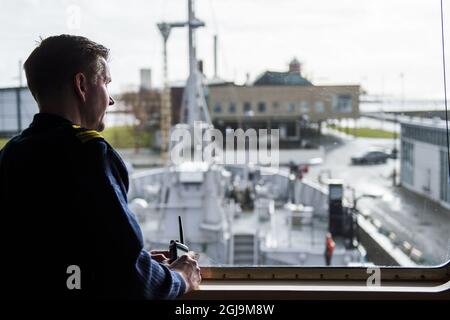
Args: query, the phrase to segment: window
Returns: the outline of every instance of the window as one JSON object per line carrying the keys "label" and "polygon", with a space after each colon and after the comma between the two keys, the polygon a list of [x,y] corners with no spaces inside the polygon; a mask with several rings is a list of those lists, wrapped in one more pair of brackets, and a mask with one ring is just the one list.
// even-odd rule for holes
{"label": "window", "polygon": [[214,112],[217,113],[221,113],[222,111],[222,107],[220,103],[218,102],[217,102],[214,107]]}
{"label": "window", "polygon": [[324,103],[321,101],[316,101],[315,104],[315,109],[316,113],[323,113],[324,111]]}
{"label": "window", "polygon": [[295,103],[289,102],[287,106],[287,110],[290,114],[291,113],[295,112]]}
{"label": "window", "polygon": [[[216,266],[325,266],[326,233],[331,219],[337,230],[333,235],[336,245],[330,265],[343,267],[393,264],[432,266],[445,262],[450,236],[439,234],[443,226],[450,223],[450,203],[447,157],[447,133],[442,121],[432,121],[433,116],[443,117],[442,70],[435,57],[440,55],[435,46],[429,46],[429,33],[440,34],[433,26],[440,18],[428,1],[418,1],[399,8],[388,1],[354,0],[345,1],[319,0],[308,4],[307,10],[294,0],[283,6],[275,0],[245,2],[245,15],[238,0],[221,1],[211,0],[211,4],[195,1],[196,17],[207,24],[194,32],[200,46],[197,53],[207,64],[202,81],[208,84],[208,115],[216,129],[232,134],[235,129],[280,129],[280,167],[250,166],[245,170],[237,165],[223,164],[224,173],[215,168],[180,168],[187,170],[213,170],[205,175],[205,182],[216,179],[217,183],[203,184],[198,188],[164,190],[168,180],[176,187],[176,168],[168,179],[158,170],[137,169],[130,179],[129,203],[138,198],[149,202],[141,214],[146,249],[154,248],[170,240],[169,228],[178,215],[183,215],[187,241],[193,250],[201,252],[200,264]],[[160,128],[159,113],[163,96],[163,41],[153,21],[163,21],[159,3],[168,2],[163,12],[171,12],[166,21],[186,21],[185,1],[142,1],[131,9],[135,14],[120,17],[120,13],[130,9],[120,1],[112,1],[103,17],[92,3],[79,0],[70,1],[81,9],[82,19],[78,30],[70,25],[65,4],[51,5],[42,0],[35,0],[40,5],[20,7],[21,20],[14,21],[14,11],[8,5],[0,13],[0,19],[11,26],[11,36],[4,39],[0,57],[5,66],[16,66],[17,60],[26,58],[20,48],[31,48],[42,33],[49,34],[64,33],[89,34],[92,39],[111,47],[111,87],[117,106],[107,110],[105,136],[123,135],[125,141],[112,146],[125,149],[151,145],[153,155],[142,163],[127,152],[123,152],[126,161],[160,168],[158,139]],[[187,43],[186,28],[172,29],[166,43],[173,124],[183,119],[183,91],[189,68],[187,50],[180,50]],[[9,67],[0,71],[0,148],[11,135],[5,128],[16,128],[17,97],[6,89],[17,86],[17,67]],[[385,163],[352,164],[352,158],[373,148],[381,148],[389,157]],[[210,44],[213,29],[210,20],[226,33],[217,40],[223,45],[216,72],[211,69],[214,59]],[[355,188],[354,195],[349,188],[344,188],[342,203],[329,203],[329,181],[340,178],[345,186]],[[36,110],[26,109],[29,100],[22,99],[22,121],[32,118]],[[152,68],[151,75],[141,80],[134,79],[140,68]],[[381,250],[373,250],[366,235],[375,233]],[[333,52],[331,60],[320,40],[325,33]],[[244,28],[220,28],[231,22]],[[108,25],[95,23],[106,17],[112,22]],[[410,36],[413,28],[415,48],[411,50]],[[399,124],[395,126],[393,111],[397,111]],[[432,192],[427,194],[420,190],[425,184]],[[215,7],[216,17],[211,16],[209,5]],[[123,126],[131,126],[136,131],[124,131]],[[138,134],[144,138],[138,144],[134,139]],[[139,30],[154,30],[143,36]],[[43,16],[58,17],[54,19],[36,19]],[[243,83],[247,72],[253,77]],[[149,92],[139,92],[140,87],[148,88]],[[203,235],[193,240],[189,234]],[[385,17],[382,24],[377,23],[380,16]],[[354,209],[360,214],[355,222]],[[304,38],[300,30],[309,30]],[[203,95],[192,95],[200,101]]]}
{"label": "window", "polygon": [[333,97],[333,106],[332,108],[334,112],[343,113],[348,113],[352,112],[352,96],[349,94],[340,94]]}
{"label": "window", "polygon": [[244,102],[243,108],[244,114],[248,114],[252,111],[252,107],[250,102]]}
{"label": "window", "polygon": [[410,185],[413,185],[414,181],[414,144],[410,142],[404,141],[402,141],[401,150],[401,158],[402,162],[401,165],[401,178],[403,183],[406,183]]}
{"label": "window", "polygon": [[304,113],[308,113],[309,111],[309,105],[308,101],[301,101],[301,105],[300,103],[301,108],[301,112]]}
{"label": "window", "polygon": [[440,124],[432,121],[424,121],[418,122],[414,121],[410,121],[407,123],[402,123],[402,130],[404,138],[409,138],[426,143],[431,144],[438,146],[447,147],[446,136],[446,131],[444,127],[440,126],[436,126],[436,124]]}
{"label": "window", "polygon": [[232,102],[231,102],[229,106],[228,112],[231,113],[236,113],[236,104]]}
{"label": "window", "polygon": [[266,106],[265,102],[259,102],[258,105],[258,112],[263,113],[266,111]]}

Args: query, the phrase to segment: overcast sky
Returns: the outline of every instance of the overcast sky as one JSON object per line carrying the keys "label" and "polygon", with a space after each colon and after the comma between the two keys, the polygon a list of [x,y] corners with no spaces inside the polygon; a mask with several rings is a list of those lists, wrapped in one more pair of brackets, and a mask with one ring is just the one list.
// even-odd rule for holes
{"label": "overcast sky", "polygon": [[[287,64],[295,55],[303,64],[303,73],[316,84],[361,84],[369,93],[401,96],[404,87],[405,98],[443,98],[443,76],[439,0],[196,0],[197,17],[206,22],[206,27],[197,32],[198,57],[204,60],[206,76],[213,76],[213,34],[219,34],[219,77],[243,84],[247,72],[253,79],[265,70],[282,71],[287,70]],[[111,49],[112,93],[138,86],[140,68],[151,67],[153,84],[160,87],[162,80],[162,40],[155,23],[163,21],[184,21],[187,16],[187,0],[0,0],[0,87],[18,85],[18,61],[26,59],[40,37],[64,33],[79,34],[101,43]],[[188,70],[187,45],[187,29],[174,29],[170,37],[168,47],[170,80],[185,80]],[[444,0],[447,64],[450,64],[450,0]]]}

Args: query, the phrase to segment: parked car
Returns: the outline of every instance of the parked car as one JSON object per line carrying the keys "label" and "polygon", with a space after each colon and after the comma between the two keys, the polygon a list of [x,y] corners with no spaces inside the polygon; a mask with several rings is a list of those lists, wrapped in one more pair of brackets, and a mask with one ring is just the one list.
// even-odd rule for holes
{"label": "parked car", "polygon": [[351,160],[352,164],[356,165],[357,164],[371,164],[386,163],[388,158],[390,158],[390,154],[389,154],[385,152],[376,150],[377,151],[370,151],[363,153],[363,154],[352,157]]}

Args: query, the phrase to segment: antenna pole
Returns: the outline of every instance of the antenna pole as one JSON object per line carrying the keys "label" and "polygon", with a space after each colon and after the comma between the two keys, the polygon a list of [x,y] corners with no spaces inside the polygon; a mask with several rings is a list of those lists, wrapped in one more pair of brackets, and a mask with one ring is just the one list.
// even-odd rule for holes
{"label": "antenna pole", "polygon": [[167,50],[167,41],[170,34],[171,25],[165,23],[159,23],[158,27],[163,37],[163,77],[164,85],[161,100],[160,122],[161,130],[161,154],[162,162],[166,163],[168,159],[169,136],[172,119],[171,121],[171,103],[170,90],[168,82]]}
{"label": "antenna pole", "polygon": [[195,0],[188,0],[188,20],[184,22],[168,23],[159,23],[158,26],[165,41],[167,42],[171,28],[180,27],[188,27],[189,48],[189,76],[184,90],[180,115],[180,120],[194,127],[194,122],[198,121],[202,121],[207,123],[211,123],[202,87],[202,78],[198,70],[196,52],[195,29],[205,26],[205,23],[195,17]]}
{"label": "antenna pole", "polygon": [[194,73],[197,69],[197,64],[196,66],[197,61],[196,56],[196,47],[194,30],[195,24],[195,11],[194,5],[195,5],[193,0],[188,0],[188,25],[189,47],[189,58],[190,74]]}
{"label": "antenna pole", "polygon": [[179,223],[179,230],[180,238],[180,242],[184,244],[184,236],[183,227],[182,220],[181,216],[178,217]]}
{"label": "antenna pole", "polygon": [[169,136],[172,119],[171,118],[171,103],[170,88],[168,82],[167,52],[167,39],[164,39],[164,85],[161,104],[161,132],[161,153],[163,163],[166,163],[168,160]]}

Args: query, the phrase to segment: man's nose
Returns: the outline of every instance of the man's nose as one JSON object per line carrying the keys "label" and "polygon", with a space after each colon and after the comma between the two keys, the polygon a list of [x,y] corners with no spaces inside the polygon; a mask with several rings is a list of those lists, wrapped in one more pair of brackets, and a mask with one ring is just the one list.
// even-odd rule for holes
{"label": "man's nose", "polygon": [[115,104],[115,101],[110,95],[109,100],[109,106],[110,106]]}

